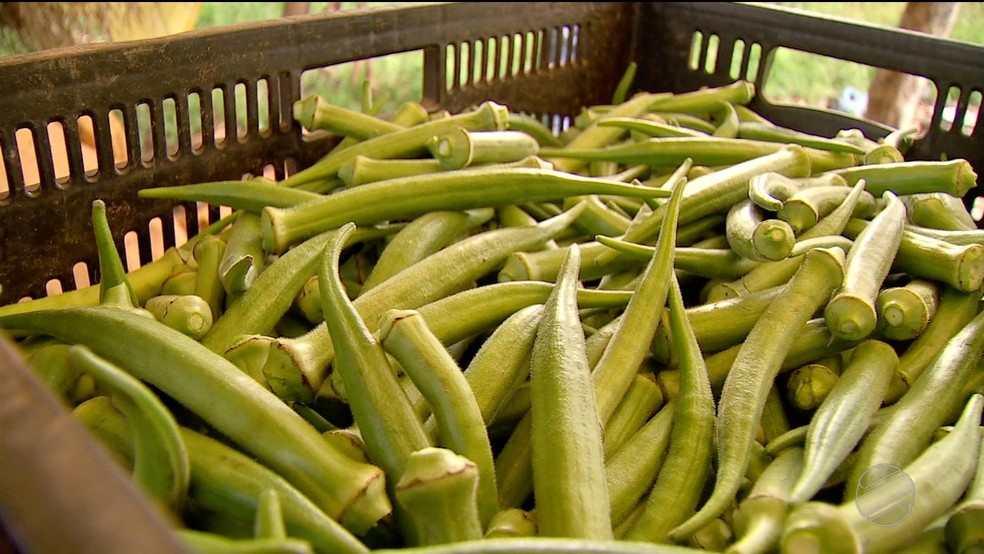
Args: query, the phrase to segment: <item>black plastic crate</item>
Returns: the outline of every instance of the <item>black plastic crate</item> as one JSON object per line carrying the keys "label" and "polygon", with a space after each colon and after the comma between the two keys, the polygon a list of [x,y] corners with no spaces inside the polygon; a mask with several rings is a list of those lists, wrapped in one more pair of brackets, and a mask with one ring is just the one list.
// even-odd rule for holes
{"label": "black plastic crate", "polygon": [[[7,191],[0,190],[0,304],[45,295],[47,282],[57,279],[65,291],[75,288],[74,268],[82,262],[91,282],[97,282],[96,259],[89,218],[92,200],[104,199],[121,249],[127,233],[135,235],[140,264],[152,260],[150,221],[159,219],[165,247],[175,243],[173,203],[136,198],[137,189],[243,177],[271,167],[277,177],[316,161],[338,137],[310,140],[291,118],[291,104],[300,97],[301,74],[309,69],[415,50],[423,52],[422,102],[430,108],[458,111],[490,98],[564,128],[583,106],[609,102],[617,81],[631,60],[639,63],[636,90],[681,92],[733,82],[731,58],[739,56],[740,77],[762,86],[774,51],[781,47],[922,76],[942,91],[959,88],[956,121],[963,119],[971,93],[984,91],[984,48],[905,31],[870,26],[767,7],[733,3],[487,3],[411,4],[353,12],[288,18],[192,32],[160,39],[66,49],[0,59],[3,105],[0,115],[0,132]],[[938,95],[930,130],[908,153],[912,159],[966,158],[980,174],[984,169],[984,125],[978,120],[971,135],[941,126],[945,92]],[[886,135],[889,128],[828,110],[770,104],[760,94],[750,106],[777,123],[828,137],[843,128],[860,128],[872,139]],[[235,86],[246,88],[246,128],[228,127],[228,138],[217,147],[212,123],[220,113],[228,123],[236,120]],[[38,153],[40,183],[25,183],[15,133],[28,134]],[[49,125],[62,124],[70,175],[59,183],[54,176]],[[80,147],[78,118],[92,118],[98,168],[87,172]],[[127,163],[116,166],[108,113],[116,110],[124,117]],[[152,156],[142,154],[136,121],[138,105],[150,111]],[[201,99],[202,145],[193,149],[189,119],[189,96]],[[169,151],[165,139],[164,102],[173,102],[176,113],[177,151]],[[514,67],[512,60],[488,59],[489,52],[510,53],[533,53],[533,65],[501,74],[501,67]],[[758,46],[762,57],[755,73],[749,71],[748,46],[736,55],[735,43]],[[194,206],[188,205],[187,233],[199,229]],[[711,50],[721,62],[710,73],[703,69]],[[263,85],[270,100],[261,107],[255,91]],[[212,89],[224,90],[222,105],[212,105]],[[258,126],[261,108],[271,123],[262,133]],[[692,55],[700,58],[699,70],[690,69]],[[716,51],[707,45],[716,36]]]}

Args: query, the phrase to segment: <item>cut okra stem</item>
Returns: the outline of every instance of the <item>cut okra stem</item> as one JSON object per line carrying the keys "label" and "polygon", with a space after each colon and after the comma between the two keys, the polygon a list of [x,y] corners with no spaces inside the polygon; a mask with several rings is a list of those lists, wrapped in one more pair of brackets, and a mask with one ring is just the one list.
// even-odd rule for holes
{"label": "cut okra stem", "polygon": [[196,340],[200,340],[211,328],[213,321],[211,306],[201,297],[192,294],[190,295],[159,295],[148,299],[144,306],[158,321]]}
{"label": "cut okra stem", "polygon": [[456,543],[481,539],[483,534],[483,525],[480,521],[477,505],[477,493],[480,478],[479,471],[471,460],[446,448],[427,447],[411,454],[407,462],[406,469],[395,486],[395,497],[411,521],[413,528],[409,541],[411,546],[421,546]]}
{"label": "cut okra stem", "polygon": [[498,163],[515,162],[538,154],[539,144],[530,134],[512,130],[490,131],[470,131],[463,128],[456,128],[435,136],[427,146],[432,156],[436,159],[443,170],[461,169],[469,166],[490,163]]}
{"label": "cut okra stem", "polygon": [[493,518],[489,524],[483,538],[488,539],[494,538],[521,537],[533,537],[537,536],[537,526],[535,514],[531,512],[517,508],[510,508],[498,512]]}
{"label": "cut okra stem", "polygon": [[310,94],[295,102],[293,106],[293,118],[310,131],[319,130],[329,131],[347,137],[352,137],[358,139],[367,139],[405,129],[403,125],[391,122],[360,111],[348,109],[325,101],[320,95]]}
{"label": "cut okra stem", "polygon": [[237,296],[245,292],[253,283],[266,266],[266,256],[262,249],[259,217],[254,213],[241,211],[238,215],[226,242],[226,246],[218,269],[220,281],[227,295],[232,296]]}
{"label": "cut okra stem", "polygon": [[822,403],[838,380],[842,369],[842,358],[839,353],[834,355],[825,357],[795,369],[790,373],[786,386],[786,396],[790,403],[798,409],[806,411],[813,410]]}
{"label": "cut okra stem", "polygon": [[878,317],[877,332],[886,338],[892,340],[910,340],[920,336],[936,313],[940,294],[940,286],[931,280],[913,279],[903,285],[885,288],[879,292],[876,301],[876,310]]}
{"label": "cut okra stem", "polygon": [[726,234],[730,247],[742,257],[755,261],[775,261],[787,258],[790,254],[796,239],[796,230],[785,220],[767,216],[766,212],[748,198],[735,204],[728,212],[726,219]]}
{"label": "cut okra stem", "polygon": [[748,197],[757,205],[764,209],[777,213],[783,206],[785,201],[800,191],[809,188],[820,186],[848,186],[845,178],[833,173],[826,173],[815,176],[793,178],[774,171],[767,171],[752,177],[749,181]]}
{"label": "cut okra stem", "polygon": [[[776,217],[788,223],[798,236],[815,225],[845,201],[853,192],[852,187],[831,185],[825,186],[812,187],[797,192],[786,200],[783,205],[776,213]],[[853,209],[850,216],[865,219],[873,218],[883,206],[877,201],[875,197],[866,191],[862,191],[855,200],[852,197]]]}

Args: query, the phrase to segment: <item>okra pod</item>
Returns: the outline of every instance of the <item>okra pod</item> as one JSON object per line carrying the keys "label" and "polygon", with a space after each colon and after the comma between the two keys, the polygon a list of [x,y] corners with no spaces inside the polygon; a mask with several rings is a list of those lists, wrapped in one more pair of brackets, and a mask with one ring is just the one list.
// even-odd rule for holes
{"label": "okra pod", "polygon": [[940,285],[933,281],[921,279],[913,279],[899,286],[883,288],[876,297],[876,312],[878,316],[876,331],[889,340],[910,340],[919,336],[925,329],[935,314],[939,303]]}
{"label": "okra pod", "polygon": [[906,204],[910,222],[915,225],[934,229],[960,231],[977,229],[977,223],[964,204],[963,199],[950,194],[949,193],[920,193],[900,196]]}
{"label": "okra pod", "polygon": [[507,123],[508,109],[492,101],[485,101],[476,109],[445,118],[435,119],[409,127],[377,136],[360,142],[342,150],[331,152],[310,166],[281,181],[280,186],[291,188],[336,177],[339,168],[359,155],[369,155],[376,158],[397,158],[414,157],[422,151],[426,152],[426,144],[432,137],[452,128],[460,127],[470,130],[504,130]]}
{"label": "okra pod", "polygon": [[866,180],[866,190],[877,197],[881,197],[885,191],[891,191],[897,195],[902,195],[941,192],[960,198],[977,185],[977,175],[970,163],[963,158],[946,161],[910,161],[895,163],[858,166],[830,170],[845,178],[849,185],[853,185],[860,179]]}
{"label": "okra pod", "polygon": [[803,264],[780,295],[763,314],[742,345],[728,375],[721,393],[716,424],[718,457],[718,467],[711,496],[695,514],[671,532],[671,540],[680,540],[694,533],[722,514],[737,492],[749,463],[751,445],[754,441],[755,427],[760,421],[765,398],[797,334],[819,307],[823,305],[840,285],[844,275],[844,253],[840,248],[810,250],[805,256]]}
{"label": "okra pod", "polygon": [[72,346],[67,353],[69,364],[91,376],[99,387],[107,393],[126,418],[133,437],[133,478],[155,502],[179,514],[183,509],[190,482],[190,469],[187,451],[179,432],[178,425],[170,411],[149,387],[114,364],[109,362],[83,346]]}
{"label": "okra pod", "polygon": [[640,515],[644,504],[639,503],[651,490],[666,456],[670,439],[674,416],[675,404],[669,403],[664,405],[655,415],[620,448],[616,450],[606,462],[606,477],[610,495],[611,507],[611,517],[613,521],[623,522],[636,507],[640,508]]}
{"label": "okra pod", "polygon": [[860,441],[869,426],[870,418],[880,406],[891,379],[898,369],[898,357],[893,347],[881,341],[869,339],[854,348],[843,372],[827,396],[810,419],[804,452],[803,470],[789,494],[795,503],[807,502],[814,496]]}
{"label": "okra pod", "polygon": [[237,211],[245,211],[258,214],[266,206],[284,208],[322,198],[322,194],[305,190],[285,187],[262,179],[252,179],[239,181],[223,181],[156,187],[141,189],[137,194],[139,198],[175,200],[193,202],[203,202],[218,206],[228,206]]}
{"label": "okra pod", "polygon": [[793,143],[808,147],[835,152],[844,152],[853,154],[864,155],[865,151],[856,145],[846,142],[810,134],[781,126],[765,124],[758,122],[743,121],[737,128],[737,138],[768,141],[785,144]]}
{"label": "okra pod", "polygon": [[974,476],[965,494],[953,511],[945,521],[943,529],[945,542],[955,554],[969,554],[980,549],[984,541],[981,531],[982,527],[981,520],[984,515],[984,449],[981,449]]}
{"label": "okra pod", "polygon": [[[852,187],[831,185],[825,186],[812,187],[797,192],[786,200],[783,205],[776,213],[776,217],[788,223],[798,236],[816,224],[844,202],[853,191]],[[851,216],[866,219],[870,219],[875,216],[882,207],[875,197],[866,191],[859,193],[856,199],[852,198],[853,206]]]}
{"label": "okra pod", "polygon": [[671,541],[669,533],[693,514],[699,503],[711,465],[714,437],[715,403],[703,358],[686,314],[681,290],[675,276],[670,275],[671,285],[667,310],[675,349],[680,362],[680,391],[675,401],[675,410],[668,452],[652,489],[648,494],[643,512],[626,534],[627,540],[646,540],[659,543]]}
{"label": "okra pod", "polygon": [[961,396],[963,386],[977,368],[977,361],[984,350],[984,312],[980,312],[945,344],[929,366],[897,403],[890,417],[871,429],[860,444],[858,463],[850,477],[845,491],[848,499],[853,498],[854,490],[862,472],[875,464],[893,464],[898,467],[904,467],[917,457],[932,439],[932,434],[945,423],[944,419],[951,411],[952,407],[964,404],[967,399]]}
{"label": "okra pod", "polygon": [[582,177],[553,170],[517,168],[478,167],[429,175],[420,175],[382,181],[348,189],[288,208],[269,207],[260,214],[264,249],[269,252],[281,253],[300,240],[337,227],[349,221],[361,226],[391,220],[419,216],[430,211],[484,208],[554,199],[578,194],[618,194],[643,198],[668,196],[669,192],[605,179]]}
{"label": "okra pod", "polygon": [[785,220],[767,216],[766,212],[749,199],[744,199],[733,206],[728,212],[726,218],[726,236],[731,249],[743,257],[755,261],[777,261],[789,257],[796,239],[797,230]]}
{"label": "okra pod", "polygon": [[905,221],[905,207],[895,194],[889,191],[885,193],[886,206],[856,238],[847,258],[843,283],[824,308],[824,316],[831,331],[834,335],[847,340],[860,340],[870,335],[877,327],[876,299],[898,253],[901,241],[901,234]]}
{"label": "okra pod", "polygon": [[607,460],[664,405],[664,401],[661,390],[651,374],[639,373],[634,377],[631,385],[609,420],[604,432],[604,448]]}
{"label": "okra pod", "polygon": [[[307,495],[330,516],[337,519],[356,533],[362,533],[388,514],[391,508],[383,486],[384,472],[375,466],[355,463],[331,448],[313,428],[282,401],[226,359],[194,340],[150,318],[101,306],[31,312],[0,317],[0,327],[25,330],[50,335],[69,343],[86,345],[98,355],[124,368],[134,376],[156,387],[183,405],[272,469],[279,472]],[[126,340],[120,340],[119,329],[126,329]]]}
{"label": "okra pod", "polygon": [[318,275],[325,320],[337,355],[332,367],[342,378],[355,424],[364,440],[371,461],[385,471],[392,487],[401,477],[412,453],[431,445],[408,399],[398,383],[385,352],[352,304],[338,276],[338,261],[345,242],[355,229],[355,224],[346,224],[330,234],[325,246],[325,252]]}
{"label": "okra pod", "polygon": [[741,501],[734,515],[734,528],[737,540],[725,550],[726,554],[763,554],[773,551],[781,538],[784,520],[790,505],[794,503],[789,490],[789,484],[797,479],[803,467],[803,449],[796,447],[784,449],[763,471],[753,486],[749,495]]}
{"label": "okra pod", "polygon": [[253,284],[260,273],[266,268],[266,256],[262,249],[259,218],[255,213],[242,211],[237,215],[235,224],[232,226],[218,270],[220,281],[227,295],[234,297],[242,294]]}
{"label": "okra pod", "polygon": [[783,206],[787,199],[804,189],[819,186],[847,185],[846,179],[835,174],[826,173],[815,176],[801,177],[789,177],[781,173],[773,171],[766,171],[750,178],[749,183],[748,196],[754,203],[764,209],[777,213]]}
{"label": "okra pod", "polygon": [[502,163],[515,162],[531,156],[537,156],[540,144],[530,135],[524,132],[512,130],[486,131],[472,131],[459,127],[447,131],[434,137],[427,146],[432,156],[437,160],[443,170],[461,169],[469,166],[490,163]]}
{"label": "okra pod", "polygon": [[508,508],[497,513],[489,524],[484,536],[485,539],[495,538],[518,537],[532,537],[537,536],[537,526],[535,515],[531,512],[517,508]]}
{"label": "okra pod", "polygon": [[842,370],[842,355],[838,353],[820,359],[800,367],[791,372],[787,381],[786,388],[787,397],[790,403],[798,409],[807,411],[813,410],[822,403],[838,380]]}
{"label": "okra pod", "polygon": [[439,445],[469,460],[476,473],[477,487],[473,501],[477,501],[480,529],[484,529],[494,514],[499,511],[492,450],[483,417],[476,397],[462,371],[441,342],[428,327],[420,313],[414,310],[391,310],[383,316],[378,333],[380,343],[385,351],[396,359],[429,404],[438,428]]}
{"label": "okra pod", "polygon": [[[927,448],[916,459],[901,467],[876,467],[880,472],[869,477],[866,493],[858,502],[846,501],[838,506],[818,501],[801,504],[791,512],[786,522],[781,541],[782,552],[789,553],[805,551],[822,552],[827,551],[876,554],[893,552],[917,538],[925,527],[951,508],[961,496],[972,479],[977,461],[980,442],[980,421],[984,397],[975,394],[968,402],[953,431]],[[852,481],[848,481],[848,488],[852,487]],[[879,480],[886,484],[878,486]]]}
{"label": "okra pod", "polygon": [[607,485],[605,475],[602,429],[599,423],[590,370],[585,353],[584,337],[577,314],[576,295],[580,257],[579,247],[575,244],[570,247],[557,283],[546,303],[534,343],[531,361],[531,430],[530,435],[534,491],[540,534],[544,536],[576,537],[591,539],[613,538]]}

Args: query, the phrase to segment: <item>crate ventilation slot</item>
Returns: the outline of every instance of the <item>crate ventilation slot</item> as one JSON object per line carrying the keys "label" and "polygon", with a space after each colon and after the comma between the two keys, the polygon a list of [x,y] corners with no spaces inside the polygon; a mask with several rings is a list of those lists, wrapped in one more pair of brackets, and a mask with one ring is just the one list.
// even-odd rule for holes
{"label": "crate ventilation slot", "polygon": [[[751,82],[756,81],[763,48],[756,42],[748,42],[739,38],[730,43],[727,39],[723,39],[717,34],[706,34],[699,30],[693,32],[688,66],[691,71],[712,74],[726,73],[731,79],[741,79]],[[727,66],[720,65],[727,62]]]}
{"label": "crate ventilation slot", "polygon": [[447,63],[447,89],[452,90],[555,69],[576,63],[580,31],[580,25],[573,24],[514,34],[449,44],[446,49]]}
{"label": "crate ventilation slot", "polygon": [[941,131],[956,133],[966,136],[976,135],[982,118],[980,110],[982,102],[982,93],[978,90],[962,90],[956,86],[951,86],[945,96],[937,95],[937,103],[934,109],[934,123]]}

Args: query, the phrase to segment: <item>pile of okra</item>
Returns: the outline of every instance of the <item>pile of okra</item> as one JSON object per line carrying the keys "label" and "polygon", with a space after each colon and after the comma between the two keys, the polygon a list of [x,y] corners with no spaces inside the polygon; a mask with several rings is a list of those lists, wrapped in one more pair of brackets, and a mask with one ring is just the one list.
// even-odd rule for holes
{"label": "pile of okra", "polygon": [[313,94],[294,104],[294,119],[309,131],[328,131],[340,139],[318,162],[279,181],[262,177],[144,189],[138,197],[208,203],[231,213],[139,269],[125,271],[100,199],[91,205],[101,278],[91,287],[0,307],[0,326],[11,334],[29,366],[113,456],[153,503],[173,516],[180,542],[195,552],[424,552],[799,553],[978,552],[984,545],[984,463],[981,459],[984,237],[963,200],[978,178],[966,160],[909,160],[914,130],[900,130],[874,140],[851,128],[825,138],[771,123],[749,108],[755,87],[745,82],[682,93],[628,93],[629,71],[608,104],[585,107],[563,133],[492,100],[459,113],[429,112],[411,101],[384,118],[367,92],[361,111],[339,107]]}

